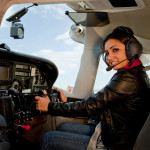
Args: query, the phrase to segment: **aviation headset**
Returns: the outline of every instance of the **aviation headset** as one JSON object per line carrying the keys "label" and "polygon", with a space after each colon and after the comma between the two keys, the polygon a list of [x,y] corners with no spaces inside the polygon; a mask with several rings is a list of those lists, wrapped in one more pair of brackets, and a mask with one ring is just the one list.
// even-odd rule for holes
{"label": "aviation headset", "polygon": [[[125,46],[126,54],[127,58],[130,62],[130,65],[132,65],[132,64],[135,59],[140,57],[142,53],[142,48],[143,50],[142,46],[138,40],[134,37],[134,33],[133,32],[130,28],[122,26],[119,26],[115,28],[112,32],[112,33],[109,34],[104,41],[103,46],[103,51],[104,49],[104,45],[106,42],[108,40],[112,38],[116,39],[115,38],[115,36],[125,35],[129,37],[129,40],[127,40],[124,42]],[[108,66],[109,68],[109,64],[106,61],[106,56],[104,52],[103,54],[103,58],[105,62]]]}

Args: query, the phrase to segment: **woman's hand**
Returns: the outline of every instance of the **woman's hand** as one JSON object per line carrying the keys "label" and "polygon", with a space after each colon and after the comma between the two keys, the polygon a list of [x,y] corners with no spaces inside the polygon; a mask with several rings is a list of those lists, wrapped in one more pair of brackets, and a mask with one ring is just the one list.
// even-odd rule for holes
{"label": "woman's hand", "polygon": [[67,102],[67,97],[66,97],[61,89],[57,89],[60,94],[61,102]]}
{"label": "woman's hand", "polygon": [[47,95],[43,97],[36,96],[35,99],[37,100],[36,104],[36,108],[37,110],[47,112],[48,110],[48,105],[50,101],[49,96],[48,98],[47,93],[44,89],[44,95]]}

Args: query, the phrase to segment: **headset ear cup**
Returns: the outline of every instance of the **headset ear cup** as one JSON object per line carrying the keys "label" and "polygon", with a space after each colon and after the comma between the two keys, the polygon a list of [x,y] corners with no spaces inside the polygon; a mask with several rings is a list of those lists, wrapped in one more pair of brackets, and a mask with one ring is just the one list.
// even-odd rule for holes
{"label": "headset ear cup", "polygon": [[126,55],[128,59],[131,57],[130,45],[130,41],[129,39],[125,45]]}
{"label": "headset ear cup", "polygon": [[128,59],[135,58],[135,59],[140,57],[142,53],[142,46],[138,41],[136,38],[130,38],[129,42],[128,40],[125,46],[126,51],[126,55]]}

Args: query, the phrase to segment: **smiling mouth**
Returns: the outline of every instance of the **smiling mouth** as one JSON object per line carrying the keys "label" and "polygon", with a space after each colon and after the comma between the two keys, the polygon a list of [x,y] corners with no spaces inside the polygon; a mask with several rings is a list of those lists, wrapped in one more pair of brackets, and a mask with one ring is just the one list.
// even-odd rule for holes
{"label": "smiling mouth", "polygon": [[114,66],[118,63],[116,62],[110,62],[111,67],[112,66]]}

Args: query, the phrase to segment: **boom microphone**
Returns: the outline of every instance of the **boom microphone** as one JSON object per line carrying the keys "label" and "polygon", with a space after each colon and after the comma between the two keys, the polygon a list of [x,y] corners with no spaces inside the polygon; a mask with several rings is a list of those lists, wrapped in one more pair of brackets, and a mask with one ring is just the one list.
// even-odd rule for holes
{"label": "boom microphone", "polygon": [[125,61],[129,59],[125,59],[123,60],[117,64],[113,66],[108,66],[106,69],[106,71],[110,71],[111,70],[116,66]]}
{"label": "boom microphone", "polygon": [[106,72],[107,71],[113,70],[111,69],[115,66],[109,66],[106,68]]}

